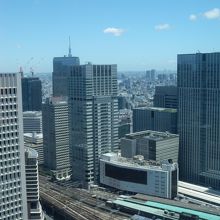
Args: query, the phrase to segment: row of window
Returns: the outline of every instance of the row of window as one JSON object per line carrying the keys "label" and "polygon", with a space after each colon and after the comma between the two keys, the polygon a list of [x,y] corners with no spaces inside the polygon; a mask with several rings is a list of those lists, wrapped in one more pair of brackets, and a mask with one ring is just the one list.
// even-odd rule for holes
{"label": "row of window", "polygon": [[17,118],[12,118],[8,119],[10,118],[4,119],[0,118],[0,124],[7,125],[9,125],[14,124],[18,122]]}
{"label": "row of window", "polygon": [[12,95],[13,93],[13,95],[17,94],[17,89],[15,88],[3,88],[0,90],[0,94],[3,95]]}
{"label": "row of window", "polygon": [[1,114],[2,118],[7,117],[16,117],[17,115],[17,111],[13,111],[9,112],[2,112]]}

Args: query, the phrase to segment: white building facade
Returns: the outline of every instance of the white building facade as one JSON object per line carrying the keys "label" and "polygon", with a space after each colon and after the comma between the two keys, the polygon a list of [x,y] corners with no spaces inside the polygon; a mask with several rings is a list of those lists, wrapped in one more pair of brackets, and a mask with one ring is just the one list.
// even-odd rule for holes
{"label": "white building facade", "polygon": [[43,140],[43,134],[41,133],[25,133],[24,136],[24,143],[25,147],[29,147],[37,151],[38,155],[38,164],[41,165],[44,163],[44,157]]}
{"label": "white building facade", "polygon": [[26,194],[25,171],[24,146],[23,139],[23,131],[22,108],[21,83],[21,78],[20,74],[10,73],[6,74],[0,74],[0,220],[22,220],[27,219],[27,203]]}
{"label": "white building facade", "polygon": [[92,65],[90,62],[89,64],[77,66],[73,66],[71,70],[69,93],[70,123],[70,138],[72,158],[71,157],[72,165],[73,179],[82,183],[85,187],[99,180],[99,157],[105,153],[118,150],[118,109],[117,86],[117,65]]}
{"label": "white building facade", "polygon": [[30,148],[26,148],[25,151],[25,160],[26,180],[27,194],[28,214],[28,220],[44,220],[44,214],[41,205],[39,201],[39,184],[38,165],[38,155],[36,150]]}
{"label": "white building facade", "polygon": [[133,159],[129,159],[121,157],[114,153],[108,153],[101,156],[100,161],[100,183],[105,185],[111,187],[121,190],[136,193],[140,193],[155,196],[172,199],[177,195],[178,169],[177,163],[173,163],[170,161],[164,161],[160,164],[151,161],[148,162],[143,160],[143,156],[137,156]]}

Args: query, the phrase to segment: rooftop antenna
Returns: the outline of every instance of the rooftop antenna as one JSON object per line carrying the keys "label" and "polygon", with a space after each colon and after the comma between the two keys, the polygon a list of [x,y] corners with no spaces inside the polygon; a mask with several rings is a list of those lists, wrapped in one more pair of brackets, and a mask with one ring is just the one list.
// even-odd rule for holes
{"label": "rooftop antenna", "polygon": [[70,35],[69,38],[69,52],[68,57],[72,57],[71,50],[71,46]]}
{"label": "rooftop antenna", "polygon": [[33,78],[34,75],[34,71],[32,67],[31,66],[30,71],[32,75]]}
{"label": "rooftop antenna", "polygon": [[24,77],[23,70],[22,66],[20,66],[19,73],[20,73],[22,78]]}

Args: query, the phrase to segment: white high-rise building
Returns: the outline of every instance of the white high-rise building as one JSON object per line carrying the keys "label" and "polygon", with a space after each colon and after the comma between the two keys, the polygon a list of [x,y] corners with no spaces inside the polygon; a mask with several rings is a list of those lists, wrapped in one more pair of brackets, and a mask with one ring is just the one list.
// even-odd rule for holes
{"label": "white high-rise building", "polygon": [[28,214],[28,220],[44,220],[44,214],[41,205],[39,201],[39,184],[38,165],[38,152],[31,148],[26,148],[25,151],[25,159],[26,179],[27,194]]}
{"label": "white high-rise building", "polygon": [[118,109],[117,86],[117,65],[92,65],[90,62],[89,64],[77,66],[73,66],[71,70],[69,93],[70,115],[70,129],[72,164],[73,179],[81,182],[85,187],[89,184],[98,181],[99,173],[99,159],[100,155],[109,152],[118,150]]}
{"label": "white high-rise building", "polygon": [[24,153],[23,132],[22,102],[21,89],[21,78],[20,74],[11,73],[6,74],[2,73],[0,75],[0,220],[23,220],[27,219],[27,205],[26,192],[25,169],[25,157]]}
{"label": "white high-rise building", "polygon": [[49,169],[50,169],[56,179],[60,180],[69,179],[71,175],[70,161],[69,138],[69,119],[67,99],[64,97],[51,97],[46,100],[42,107],[43,119],[43,134],[44,156],[44,165]]}
{"label": "white high-rise building", "polygon": [[24,136],[24,143],[25,147],[29,147],[37,151],[38,155],[38,164],[41,165],[44,163],[44,157],[43,140],[43,134],[41,133],[25,133]]}

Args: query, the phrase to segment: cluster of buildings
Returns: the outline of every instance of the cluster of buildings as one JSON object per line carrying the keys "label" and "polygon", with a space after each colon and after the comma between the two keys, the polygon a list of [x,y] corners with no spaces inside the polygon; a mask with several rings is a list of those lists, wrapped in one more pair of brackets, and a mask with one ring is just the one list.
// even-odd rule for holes
{"label": "cluster of buildings", "polygon": [[[25,77],[21,74],[0,74],[0,96],[1,103],[0,118],[0,216],[4,219],[30,219],[43,219],[43,214],[39,199],[38,165],[42,165],[50,171],[53,178],[62,181],[70,180],[75,181],[86,187],[95,183],[131,193],[140,193],[172,199],[177,196],[179,178],[184,181],[220,189],[220,136],[219,132],[220,124],[220,53],[178,55],[177,86],[156,86],[154,95],[152,105],[137,106],[129,104],[128,98],[118,94],[117,65],[95,65],[91,63],[81,65],[78,57],[73,57],[70,48],[68,56],[53,58],[53,94],[42,102],[42,90],[41,82],[38,77]],[[146,78],[148,82],[155,80],[155,70],[146,71]],[[162,74],[157,76],[157,80],[166,80]],[[170,75],[170,80],[177,80]]]}

